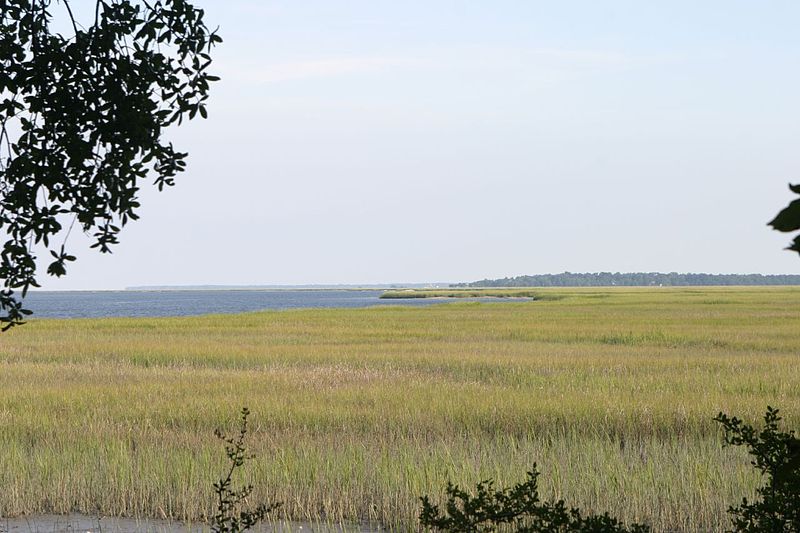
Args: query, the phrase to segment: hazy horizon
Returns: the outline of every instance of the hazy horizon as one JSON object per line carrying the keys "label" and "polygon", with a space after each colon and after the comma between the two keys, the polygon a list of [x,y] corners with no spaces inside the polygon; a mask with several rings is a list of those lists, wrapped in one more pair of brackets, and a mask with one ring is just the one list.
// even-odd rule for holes
{"label": "hazy horizon", "polygon": [[143,186],[141,220],[126,227],[113,254],[105,257],[88,248],[88,239],[73,234],[67,248],[79,257],[62,280],[40,275],[43,289],[116,289],[137,285],[273,285],[386,283],[389,279],[466,281],[556,272],[639,271],[785,274],[800,273],[798,255],[783,251],[791,237],[770,230],[765,224],[793,198],[786,183],[800,181],[798,103],[800,46],[794,24],[800,14],[800,4],[784,1],[757,4],[741,1],[650,3],[538,2],[504,1],[476,4],[412,2],[312,2],[199,1],[211,26],[219,25],[225,41],[217,50],[212,71],[223,78],[212,88],[208,121],[194,121],[171,133],[178,149],[189,152],[188,169],[173,188],[161,194]]}
{"label": "hazy horizon", "polygon": [[[322,290],[333,289],[372,289],[442,287],[459,284],[527,276],[532,274],[524,274],[519,276],[501,276],[497,278],[485,278],[469,280],[429,281],[393,281],[353,283],[317,283],[313,282],[290,284],[203,284],[155,284],[129,285],[116,288],[95,289],[77,288],[79,289],[63,288],[56,289],[50,288],[31,288],[31,292],[63,292],[73,291],[80,292],[107,291],[148,291],[171,290],[245,290],[252,289],[256,290],[285,289],[318,289]],[[729,275],[796,276],[800,275],[792,272],[769,274],[753,272],[741,273],[729,272],[718,273],[698,272],[665,272],[653,271],[644,274],[671,274],[676,273],[680,275],[692,274],[709,275]],[[590,272],[566,271],[558,273],[544,273],[531,275],[592,274],[608,273],[617,274],[632,274],[632,272],[618,272],[604,271]]]}

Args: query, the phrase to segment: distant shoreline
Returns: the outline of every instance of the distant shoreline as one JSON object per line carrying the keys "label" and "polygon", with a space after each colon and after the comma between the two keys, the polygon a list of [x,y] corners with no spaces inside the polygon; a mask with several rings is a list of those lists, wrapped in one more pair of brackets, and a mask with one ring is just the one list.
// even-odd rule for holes
{"label": "distant shoreline", "polygon": [[793,285],[743,285],[739,286],[727,285],[692,286],[594,286],[572,287],[457,287],[449,289],[413,289],[409,288],[384,291],[378,299],[385,300],[400,300],[433,299],[443,300],[456,299],[477,299],[484,298],[488,299],[529,301],[558,300],[571,296],[593,294],[599,291],[613,292],[666,291],[681,291],[704,290],[710,293],[721,293],[725,291],[739,291],[750,292],[761,291],[798,290],[800,287]]}
{"label": "distant shoreline", "polygon": [[588,272],[584,273],[564,272],[557,274],[546,274],[526,275],[496,279],[487,279],[466,283],[451,284],[451,288],[542,288],[551,287],[555,288],[604,287],[686,287],[781,286],[800,286],[800,274],[724,274],[663,272]]}

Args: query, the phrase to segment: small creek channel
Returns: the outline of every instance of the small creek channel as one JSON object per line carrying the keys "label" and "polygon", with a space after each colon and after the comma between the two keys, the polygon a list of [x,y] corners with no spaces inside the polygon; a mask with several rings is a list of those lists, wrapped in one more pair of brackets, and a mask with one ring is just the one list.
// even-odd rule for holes
{"label": "small creek channel", "polygon": [[[45,515],[11,518],[0,518],[0,533],[170,533],[204,533],[209,531],[207,524],[190,524],[174,521],[151,519],[113,518],[100,518],[76,514],[68,515]],[[251,529],[252,532],[268,533],[379,533],[383,531],[377,525],[361,524],[339,524],[288,522],[265,522]]]}

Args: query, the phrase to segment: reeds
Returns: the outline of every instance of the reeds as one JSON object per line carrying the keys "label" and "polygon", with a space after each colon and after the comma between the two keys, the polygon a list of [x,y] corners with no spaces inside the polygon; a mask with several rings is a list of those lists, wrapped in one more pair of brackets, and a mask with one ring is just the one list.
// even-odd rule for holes
{"label": "reeds", "polygon": [[303,520],[374,521],[398,528],[414,528],[420,495],[440,493],[447,479],[466,487],[491,476],[502,486],[521,481],[533,462],[540,464],[542,495],[563,498],[589,512],[607,511],[626,520],[652,523],[656,529],[716,530],[726,523],[725,508],[753,492],[759,481],[740,451],[725,448],[712,418],[719,410],[756,421],[768,404],[781,408],[791,428],[800,418],[800,290],[772,288],[722,289],[597,289],[544,291],[559,299],[528,302],[444,304],[422,308],[392,307],[265,312],[240,315],[153,319],[37,320],[0,338],[0,516],[69,511],[115,515],[201,519],[212,511],[212,481],[218,478],[225,460],[213,429],[232,429],[237,411],[246,404],[252,412],[249,446],[256,455],[243,481],[255,484],[252,501],[283,501],[282,516]]}

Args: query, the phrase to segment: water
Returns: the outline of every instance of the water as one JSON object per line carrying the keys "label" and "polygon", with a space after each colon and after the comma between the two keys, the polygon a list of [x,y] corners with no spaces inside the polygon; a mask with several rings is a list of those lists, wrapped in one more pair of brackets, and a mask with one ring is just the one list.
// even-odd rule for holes
{"label": "water", "polygon": [[[149,519],[109,518],[100,518],[76,514],[69,515],[42,515],[9,519],[0,519],[0,533],[101,533],[105,532],[124,533],[204,533],[210,530],[206,524],[189,524],[165,520]],[[252,528],[253,533],[378,533],[382,531],[379,527],[366,524],[316,524],[297,522],[264,522]]]}
{"label": "water", "polygon": [[171,291],[84,291],[54,292],[42,291],[30,292],[25,300],[25,307],[34,311],[34,318],[148,317],[179,316],[226,313],[236,313],[263,310],[281,310],[297,308],[355,308],[379,305],[426,305],[441,303],[443,299],[378,299],[383,291],[379,290],[175,290]]}

